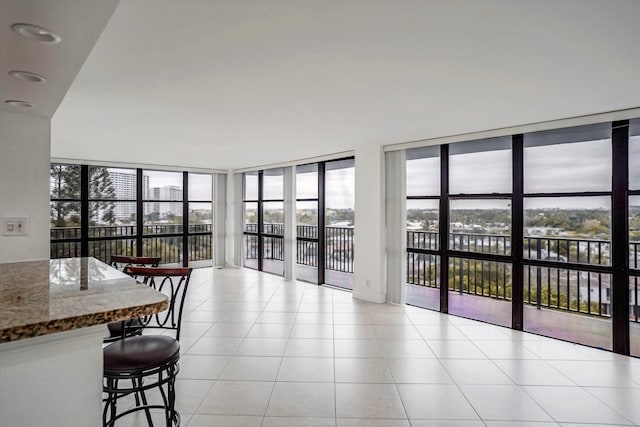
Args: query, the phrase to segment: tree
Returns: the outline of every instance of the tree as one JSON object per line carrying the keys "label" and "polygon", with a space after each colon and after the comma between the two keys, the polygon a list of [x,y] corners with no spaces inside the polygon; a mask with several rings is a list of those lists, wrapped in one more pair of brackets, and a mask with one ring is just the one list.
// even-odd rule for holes
{"label": "tree", "polygon": [[[80,226],[80,219],[81,167],[76,165],[52,164],[50,168],[50,198],[55,199],[67,199],[63,201],[52,201],[50,216],[53,227],[59,227]],[[115,190],[107,167],[89,167],[89,197],[92,201],[89,206],[89,217],[111,224],[115,223],[114,206]]]}
{"label": "tree", "polygon": [[95,218],[105,223],[112,224],[115,222],[114,209],[114,203],[111,199],[115,199],[115,191],[108,169],[104,167],[89,167],[89,196],[90,200],[99,200],[93,201],[89,204],[89,214],[91,219]]}
{"label": "tree", "polygon": [[[68,165],[52,164],[50,168],[50,197],[53,199],[80,199],[80,166]],[[53,227],[63,227],[73,225],[80,226],[80,208],[79,203],[58,201],[54,201],[51,205],[51,211],[50,216]]]}

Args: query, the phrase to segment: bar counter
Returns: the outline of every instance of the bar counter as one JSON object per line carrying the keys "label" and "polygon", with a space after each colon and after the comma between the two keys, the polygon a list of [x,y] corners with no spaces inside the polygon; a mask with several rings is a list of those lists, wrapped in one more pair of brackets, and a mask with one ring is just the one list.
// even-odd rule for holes
{"label": "bar counter", "polygon": [[0,426],[100,426],[102,405],[102,338],[107,335],[106,323],[159,312],[167,308],[168,300],[165,295],[137,282],[127,275],[93,258],[62,259],[0,264]]}
{"label": "bar counter", "polygon": [[138,283],[127,275],[93,258],[68,258],[62,259],[0,264],[0,343],[12,341],[132,318],[165,310],[168,304],[166,296]]}

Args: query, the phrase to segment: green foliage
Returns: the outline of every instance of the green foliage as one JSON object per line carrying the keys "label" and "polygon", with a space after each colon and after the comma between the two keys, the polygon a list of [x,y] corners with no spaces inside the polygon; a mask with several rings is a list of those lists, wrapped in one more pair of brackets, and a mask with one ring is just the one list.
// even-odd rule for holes
{"label": "green foliage", "polygon": [[[79,200],[81,191],[81,166],[73,165],[51,164],[50,169],[50,195],[52,199],[60,199]],[[80,225],[80,203],[71,201],[55,201],[51,203],[50,213],[51,225],[55,227],[71,227]],[[115,195],[115,190],[109,175],[108,168],[102,167],[89,167],[89,199],[113,199]],[[114,210],[114,202],[110,200],[90,201],[89,210],[90,225],[94,225],[98,222],[110,224],[115,223]]]}
{"label": "green foliage", "polygon": [[318,218],[317,217],[317,211],[313,210],[307,210],[303,211],[298,211],[296,215],[297,225],[317,225]]}
{"label": "green foliage", "polygon": [[512,295],[511,278],[511,272],[506,265],[501,263],[487,262],[463,259],[455,259],[449,267],[449,289],[456,291],[460,291],[473,294],[492,297],[502,299],[511,299]]}
{"label": "green foliage", "polygon": [[[100,199],[115,199],[115,190],[107,168],[103,167],[89,167],[89,196],[90,200]],[[103,201],[93,201],[89,203],[89,213],[92,223],[101,222],[99,223],[115,224],[114,207],[114,202],[109,200]],[[98,221],[93,220],[96,217]]]}
{"label": "green foliage", "polygon": [[354,211],[351,209],[327,209],[326,216],[326,222],[328,225],[333,223],[340,222],[348,222],[353,225],[354,221]]}

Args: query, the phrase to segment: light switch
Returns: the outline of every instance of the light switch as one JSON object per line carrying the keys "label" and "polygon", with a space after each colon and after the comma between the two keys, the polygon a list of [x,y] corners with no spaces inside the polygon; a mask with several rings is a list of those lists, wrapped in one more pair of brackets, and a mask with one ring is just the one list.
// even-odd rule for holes
{"label": "light switch", "polygon": [[2,234],[5,236],[24,236],[28,235],[29,217],[2,217]]}

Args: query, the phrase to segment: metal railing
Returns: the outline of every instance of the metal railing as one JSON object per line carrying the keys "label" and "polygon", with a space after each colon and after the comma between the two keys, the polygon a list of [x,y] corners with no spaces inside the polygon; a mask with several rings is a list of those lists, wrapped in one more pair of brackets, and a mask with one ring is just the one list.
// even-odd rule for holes
{"label": "metal railing", "polygon": [[[327,226],[325,230],[326,251],[325,264],[325,269],[348,273],[353,273],[353,247],[354,227],[335,227]],[[313,225],[298,225],[296,229],[297,237],[315,240],[296,240],[296,264],[317,267],[318,245],[318,227]],[[267,224],[263,225],[263,233],[272,235],[263,238],[263,259],[284,261],[284,239],[273,235],[284,235],[284,224]],[[244,259],[257,259],[259,253],[257,236],[258,230],[258,224],[251,223],[243,225],[246,233],[257,233],[244,235]]]}
{"label": "metal railing", "polygon": [[524,236],[524,257],[528,259],[535,259],[583,264],[600,265],[610,265],[610,260],[609,256],[611,243],[604,240],[579,239],[569,238],[532,237]]}
{"label": "metal railing", "polygon": [[326,226],[325,231],[326,248],[325,269],[348,273],[353,273],[354,239],[354,227],[338,227]]}
{"label": "metal railing", "polygon": [[578,312],[594,316],[610,317],[611,313],[610,300],[611,278],[610,274],[569,269],[525,265],[523,274],[524,290],[524,302],[539,308],[549,308],[558,310]]}
{"label": "metal railing", "polygon": [[[274,223],[264,223],[262,233],[266,234],[284,236],[284,224]],[[258,224],[254,223],[246,223],[244,229],[245,232],[250,233],[258,233]]]}
{"label": "metal railing", "polygon": [[640,269],[640,242],[630,242],[629,247],[629,268],[634,269]]}
{"label": "metal railing", "polygon": [[451,258],[449,268],[449,287],[450,291],[494,298],[494,299],[511,300],[511,268],[510,264],[499,262],[484,260],[457,258]]}
{"label": "metal railing", "polygon": [[[568,311],[601,317],[611,317],[610,293],[611,289],[611,275],[607,273],[587,271],[589,265],[610,266],[610,242],[606,240],[570,238],[525,236],[523,247],[524,259],[557,263],[558,267],[531,265],[524,264],[523,280],[525,304],[558,310]],[[507,300],[511,299],[511,275],[510,264],[493,261],[457,258],[451,258],[449,265],[449,289],[453,291]],[[438,251],[438,232],[407,230],[407,264],[406,279],[407,283],[429,287],[439,287],[440,257],[424,251]],[[511,242],[510,237],[481,234],[450,233],[449,248],[454,250],[505,255],[510,253]],[[630,277],[629,283],[630,303],[629,316],[632,321],[639,321],[640,275]],[[629,269],[640,269],[640,242],[629,242]],[[564,263],[585,264],[585,270],[563,267]]]}
{"label": "metal railing", "polygon": [[[136,239],[137,235],[137,226],[91,226],[89,230],[88,246],[89,255],[105,262],[109,262],[111,255],[132,255],[137,253]],[[156,224],[143,226],[143,245],[142,252],[143,256],[160,256],[163,264],[181,263],[183,258],[182,233],[184,227],[180,224]],[[50,229],[51,243],[50,255],[51,259],[66,257],[80,257],[81,235],[80,227],[70,227],[58,228],[54,227]],[[212,259],[212,224],[193,224],[189,226],[188,243],[188,255],[190,261],[200,261]]]}

